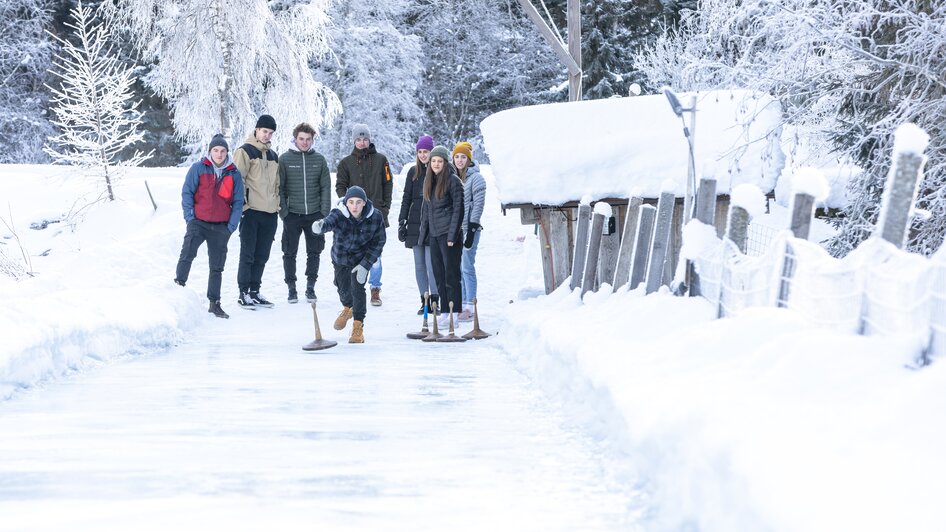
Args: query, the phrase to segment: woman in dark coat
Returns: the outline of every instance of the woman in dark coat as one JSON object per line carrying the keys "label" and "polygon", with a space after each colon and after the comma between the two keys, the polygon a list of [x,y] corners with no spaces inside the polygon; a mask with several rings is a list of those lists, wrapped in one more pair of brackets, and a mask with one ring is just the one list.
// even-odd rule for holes
{"label": "woman in dark coat", "polygon": [[432,267],[430,247],[429,242],[419,240],[419,236],[423,201],[423,187],[431,151],[434,147],[432,137],[428,135],[420,137],[416,145],[416,163],[408,172],[404,186],[399,221],[398,238],[409,248],[413,250],[416,281],[421,299],[421,305],[417,315],[422,315],[424,311],[424,293],[430,293],[430,302],[437,302],[439,295]]}
{"label": "woman in dark coat", "polygon": [[450,163],[450,153],[444,146],[437,146],[432,150],[423,188],[423,205],[419,237],[420,242],[429,239],[433,270],[436,283],[440,290],[445,322],[452,302],[454,313],[459,312],[461,308],[460,266],[463,237],[461,233],[464,205],[463,186]]}

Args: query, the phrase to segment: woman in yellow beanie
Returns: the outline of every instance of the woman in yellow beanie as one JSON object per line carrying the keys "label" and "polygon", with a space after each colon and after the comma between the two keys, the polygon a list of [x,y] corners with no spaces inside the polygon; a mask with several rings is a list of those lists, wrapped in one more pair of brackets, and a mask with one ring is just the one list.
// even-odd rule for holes
{"label": "woman in yellow beanie", "polygon": [[461,257],[461,280],[462,304],[463,308],[458,317],[459,321],[472,321],[473,317],[472,301],[477,297],[477,282],[475,266],[476,254],[482,230],[480,220],[484,209],[486,186],[485,181],[478,170],[472,156],[472,145],[468,142],[463,141],[456,144],[452,153],[453,162],[459,176],[464,185],[464,211],[462,225],[462,229],[464,236],[464,247]]}

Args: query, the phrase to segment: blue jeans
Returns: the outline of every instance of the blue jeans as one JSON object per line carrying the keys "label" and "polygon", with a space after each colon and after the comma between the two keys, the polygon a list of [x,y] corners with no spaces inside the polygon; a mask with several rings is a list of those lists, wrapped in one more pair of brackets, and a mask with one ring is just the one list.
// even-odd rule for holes
{"label": "blue jeans", "polygon": [[382,268],[381,258],[379,257],[375,263],[372,266],[369,272],[369,278],[368,283],[371,288],[380,288],[382,284],[381,282]]}
{"label": "blue jeans", "polygon": [[471,249],[463,248],[461,259],[461,289],[464,306],[472,306],[472,302],[476,298],[477,288],[477,283],[475,265],[476,254],[480,238],[482,231],[476,231]]}

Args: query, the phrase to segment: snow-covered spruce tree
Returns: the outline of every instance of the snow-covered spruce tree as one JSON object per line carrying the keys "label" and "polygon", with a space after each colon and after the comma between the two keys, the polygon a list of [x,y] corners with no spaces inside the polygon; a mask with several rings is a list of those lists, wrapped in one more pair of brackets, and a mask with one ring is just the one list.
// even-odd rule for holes
{"label": "snow-covered spruce tree", "polygon": [[72,21],[65,25],[72,31],[74,41],[55,37],[61,43],[61,52],[55,57],[53,74],[60,80],[59,86],[49,88],[52,95],[52,110],[56,117],[52,122],[59,130],[58,134],[49,138],[51,142],[44,150],[58,163],[73,165],[82,169],[84,174],[101,178],[104,182],[107,200],[113,201],[115,197],[113,186],[115,180],[120,178],[125,168],[139,165],[151,155],[136,151],[130,158],[118,159],[119,152],[141,140],[140,119],[136,103],[131,102],[132,86],[135,81],[131,69],[122,64],[112,53],[109,27],[105,21],[97,20],[94,11],[79,0],[70,13]]}
{"label": "snow-covered spruce tree", "polygon": [[632,83],[646,84],[646,79],[634,68],[634,51],[654,40],[660,32],[660,22],[664,20],[661,3],[656,0],[596,0],[582,2],[582,41],[583,93],[584,99],[596,99],[627,95],[627,87]]}
{"label": "snow-covered spruce tree", "polygon": [[318,70],[318,79],[335,88],[344,110],[333,126],[323,133],[320,148],[333,167],[354,148],[349,128],[356,123],[365,123],[372,129],[372,141],[388,158],[396,170],[413,159],[414,143],[419,134],[422,115],[417,96],[422,70],[420,37],[403,34],[397,26],[403,22],[408,3],[403,0],[391,0],[381,3],[371,3],[355,0],[336,0],[329,9],[331,44],[334,55],[323,62]]}
{"label": "snow-covered spruce tree", "polygon": [[0,4],[0,136],[4,137],[5,148],[0,153],[0,163],[33,163],[48,162],[48,157],[43,150],[45,139],[55,132],[46,112],[48,94],[45,85],[55,46],[45,30],[50,21],[49,6],[47,0],[6,0]]}
{"label": "snow-covered spruce tree", "polygon": [[325,0],[270,4],[265,0],[118,0],[108,4],[110,14],[135,42],[143,58],[151,63],[152,69],[144,81],[170,102],[175,129],[182,140],[192,145],[206,142],[214,133],[221,132],[238,142],[251,131],[259,114],[266,113],[275,117],[279,126],[274,139],[276,147],[287,145],[294,124],[305,121],[317,129],[331,122],[340,109],[338,98],[331,89],[314,79],[309,63],[329,52]]}
{"label": "snow-covered spruce tree", "polygon": [[[783,103],[786,122],[797,126],[799,132],[821,148],[820,158],[852,158],[865,170],[849,187],[850,202],[839,222],[840,233],[828,245],[835,255],[844,255],[870,234],[876,221],[883,184],[889,165],[893,131],[902,123],[914,122],[931,134],[925,175],[917,205],[934,214],[927,221],[915,220],[908,243],[909,249],[929,255],[940,246],[946,233],[946,206],[941,192],[946,184],[946,138],[943,134],[946,110],[946,5],[930,0],[862,0],[840,3],[834,0],[786,0],[778,3],[761,0],[701,0],[699,10],[685,13],[679,25],[660,38],[641,58],[641,64],[654,85],[668,84],[681,89],[744,87],[772,94]],[[818,165],[817,159],[795,163]]]}
{"label": "snow-covered spruce tree", "polygon": [[451,145],[460,139],[474,143],[476,156],[483,157],[479,123],[488,115],[507,108],[565,98],[562,94],[549,90],[565,79],[564,70],[531,22],[522,13],[517,4],[498,0],[432,0],[417,5],[411,16],[415,32],[424,38],[425,70],[420,95],[425,115],[425,131],[433,135],[438,144]]}

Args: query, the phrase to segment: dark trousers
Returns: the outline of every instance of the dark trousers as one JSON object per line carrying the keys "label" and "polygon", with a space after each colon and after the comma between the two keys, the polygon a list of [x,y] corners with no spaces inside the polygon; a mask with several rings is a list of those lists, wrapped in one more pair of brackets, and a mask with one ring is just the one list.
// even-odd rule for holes
{"label": "dark trousers", "polygon": [[267,213],[250,209],[244,212],[240,224],[240,258],[237,276],[237,281],[241,293],[246,291],[259,292],[264,268],[269,258],[277,227],[277,213]]}
{"label": "dark trousers", "polygon": [[356,266],[342,265],[333,262],[334,270],[335,274],[334,279],[334,283],[337,288],[340,301],[343,306],[352,308],[353,316],[354,320],[360,321],[364,321],[366,314],[366,292],[365,285],[358,282],[355,275],[351,270]]}
{"label": "dark trousers", "polygon": [[449,312],[449,303],[453,302],[455,312],[460,312],[462,308],[460,278],[461,270],[462,240],[455,240],[453,247],[447,246],[447,236],[430,236],[431,263],[434,275],[439,292],[441,308],[439,310],[444,313]]}
{"label": "dark trousers", "polygon": [[313,286],[317,280],[320,263],[320,255],[325,245],[325,239],[323,235],[312,233],[311,224],[322,217],[319,213],[304,215],[290,213],[283,219],[282,246],[285,281],[288,285],[294,286],[297,280],[296,273],[297,266],[296,262],[301,234],[305,234],[306,256],[306,264],[305,275],[307,279],[307,286]]}
{"label": "dark trousers", "polygon": [[209,261],[209,272],[207,292],[208,299],[212,302],[220,301],[221,281],[227,254],[227,245],[231,234],[226,222],[218,223],[211,223],[195,219],[188,222],[180,256],[176,271],[176,279],[183,282],[187,281],[192,263],[198,252],[200,246],[206,241]]}

